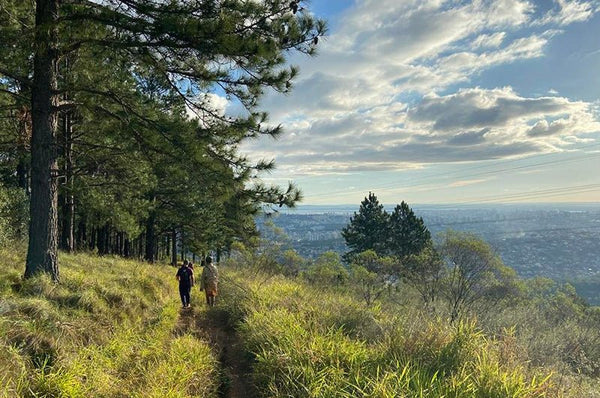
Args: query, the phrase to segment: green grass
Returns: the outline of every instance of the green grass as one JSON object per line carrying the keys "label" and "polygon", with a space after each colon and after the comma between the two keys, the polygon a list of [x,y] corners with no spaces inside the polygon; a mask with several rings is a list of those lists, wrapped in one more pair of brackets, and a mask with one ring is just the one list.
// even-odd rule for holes
{"label": "green grass", "polygon": [[[586,313],[587,329],[570,315],[554,327],[524,304],[492,314],[485,320],[466,320],[452,324],[430,312],[420,310],[409,291],[395,292],[401,295],[366,306],[349,286],[312,286],[300,280],[261,274],[252,269],[222,264],[218,311],[238,332],[253,363],[252,377],[261,397],[379,397],[484,398],[599,397],[594,346],[590,341],[598,313]],[[61,255],[61,284],[55,284],[44,276],[22,281],[23,258],[9,250],[0,250],[0,397],[218,397],[224,374],[209,344],[196,336],[206,335],[187,328],[202,317],[181,314],[173,268],[118,259],[79,255]],[[559,362],[562,346],[578,348],[568,362]],[[567,366],[588,371],[587,375],[572,373]],[[554,363],[541,359],[552,354]],[[193,311],[207,311],[201,305]]]}
{"label": "green grass", "polygon": [[86,255],[60,255],[61,284],[54,284],[45,275],[22,281],[24,259],[13,250],[0,250],[0,397],[216,397],[219,379],[217,362],[208,343],[193,336],[191,330],[182,330],[179,326],[179,301],[173,268],[162,265],[151,265],[109,257],[102,258]]}
{"label": "green grass", "polygon": [[228,274],[223,283],[223,305],[238,313],[238,327],[249,351],[255,356],[254,378],[263,397],[466,397],[499,397],[527,398],[553,396],[553,380],[547,373],[537,377],[527,373],[520,366],[502,361],[502,347],[498,341],[487,338],[474,322],[463,322],[452,326],[442,320],[413,311],[409,308],[397,309],[378,307],[368,308],[344,291],[329,291],[323,288],[317,289],[300,282],[277,277],[265,280],[248,271],[240,270]]}

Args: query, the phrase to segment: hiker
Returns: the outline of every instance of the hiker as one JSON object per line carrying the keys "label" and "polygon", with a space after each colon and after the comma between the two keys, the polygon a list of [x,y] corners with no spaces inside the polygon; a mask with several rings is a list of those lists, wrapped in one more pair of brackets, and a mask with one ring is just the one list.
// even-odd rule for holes
{"label": "hiker", "polygon": [[187,260],[184,260],[183,265],[179,268],[177,272],[176,277],[179,282],[179,290],[183,308],[190,308],[190,294],[191,288],[194,284],[194,277],[193,270],[190,268]]}
{"label": "hiker", "polygon": [[217,294],[218,278],[218,271],[216,265],[212,263],[212,258],[208,255],[205,260],[205,265],[203,269],[200,284],[200,291],[204,290],[206,295],[206,302],[210,307],[214,306],[215,302],[215,298]]}

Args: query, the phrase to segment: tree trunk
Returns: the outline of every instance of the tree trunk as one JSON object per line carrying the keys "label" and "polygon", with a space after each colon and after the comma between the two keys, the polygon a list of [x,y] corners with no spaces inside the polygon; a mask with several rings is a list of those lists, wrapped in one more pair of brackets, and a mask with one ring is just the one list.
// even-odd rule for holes
{"label": "tree trunk", "polygon": [[98,234],[98,230],[97,227],[93,227],[95,228],[92,228],[91,234],[89,242],[89,250],[93,251],[96,247],[96,242]]}
{"label": "tree trunk", "polygon": [[169,235],[167,235],[166,240],[166,256],[168,259],[171,255],[171,236]]}
{"label": "tree trunk", "polygon": [[84,247],[86,240],[86,227],[85,220],[81,219],[78,224],[77,228],[76,241],[76,245],[75,245],[77,249],[80,249]]}
{"label": "tree trunk", "polygon": [[173,266],[177,266],[177,233],[175,228],[173,228],[172,233],[171,244],[172,242],[172,251],[171,249],[172,260],[171,262]]}
{"label": "tree trunk", "polygon": [[71,114],[67,112],[64,116],[63,132],[64,136],[63,154],[65,161],[65,179],[63,199],[61,249],[71,253],[75,250],[74,236],[74,212],[75,214],[73,188],[74,190],[73,171],[73,159],[72,152],[73,148],[72,135],[73,131]]}
{"label": "tree trunk", "polygon": [[58,0],[37,0],[36,9],[34,48],[34,69],[31,100],[32,108],[31,180],[30,225],[28,250],[26,264],[25,279],[41,272],[48,273],[56,283],[59,279],[58,257],[58,222],[56,133],[57,129],[57,116],[56,111],[57,100],[55,92],[57,88],[57,64],[58,54],[56,50],[57,38]]}
{"label": "tree trunk", "polygon": [[155,212],[150,212],[149,216],[146,223],[146,237],[145,256],[145,260],[153,264],[155,260],[155,250],[156,252],[155,243],[156,243],[155,236]]}
{"label": "tree trunk", "polygon": [[97,234],[97,241],[98,255],[102,255],[106,254],[106,248],[105,250],[106,245],[106,241],[105,226],[99,228]]}
{"label": "tree trunk", "polygon": [[138,239],[137,256],[137,257],[139,260],[142,256],[144,245],[144,238],[143,240],[144,235],[142,234],[141,234]]}
{"label": "tree trunk", "polygon": [[26,160],[25,156],[21,156],[17,165],[17,170],[16,170],[18,186],[25,191],[27,195],[30,195],[29,176],[29,166],[30,166]]}
{"label": "tree trunk", "polygon": [[124,238],[124,242],[123,255],[125,258],[129,258],[130,256],[130,241],[128,237],[126,235]]}
{"label": "tree trunk", "polygon": [[180,234],[181,238],[180,240],[181,242],[181,260],[182,262],[185,260],[185,256],[184,239],[184,231],[182,226]]}

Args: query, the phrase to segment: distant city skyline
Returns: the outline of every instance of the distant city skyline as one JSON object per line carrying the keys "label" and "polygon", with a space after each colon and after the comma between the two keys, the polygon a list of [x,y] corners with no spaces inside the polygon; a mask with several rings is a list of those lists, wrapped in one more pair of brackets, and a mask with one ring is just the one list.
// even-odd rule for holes
{"label": "distant city skyline", "polygon": [[[271,116],[270,123],[283,125],[285,132],[279,140],[259,139],[242,148],[252,159],[276,159],[277,170],[263,178],[266,182],[281,185],[293,180],[303,191],[305,204],[357,204],[372,190],[383,203],[433,203],[600,202],[600,40],[600,1],[538,0],[457,1],[337,0],[313,0],[309,6],[316,15],[328,19],[329,33],[320,43],[317,57],[290,55],[290,63],[300,66],[300,74],[290,95],[270,94],[260,104]],[[217,100],[224,112],[240,112],[235,104]]]}

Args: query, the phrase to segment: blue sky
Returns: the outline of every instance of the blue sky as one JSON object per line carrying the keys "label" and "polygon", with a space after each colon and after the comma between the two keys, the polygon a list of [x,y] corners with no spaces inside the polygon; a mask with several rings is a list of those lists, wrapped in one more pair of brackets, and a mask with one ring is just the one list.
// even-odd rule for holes
{"label": "blue sky", "polygon": [[313,0],[309,7],[313,13],[328,20],[329,34],[320,44],[318,57],[291,55],[290,62],[301,67],[291,95],[269,94],[260,105],[271,114],[271,123],[284,125],[285,133],[279,140],[259,140],[248,144],[242,149],[254,158],[276,159],[277,170],[263,179],[275,185],[295,181],[304,192],[305,204],[357,204],[372,190],[383,203],[398,203],[403,200],[413,204],[438,203],[549,202],[600,202],[600,1],[546,0],[481,0],[477,1],[439,0]]}

